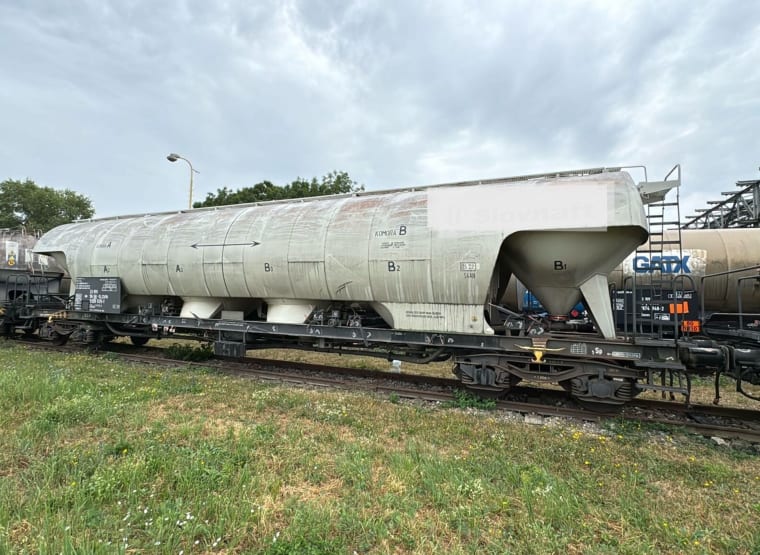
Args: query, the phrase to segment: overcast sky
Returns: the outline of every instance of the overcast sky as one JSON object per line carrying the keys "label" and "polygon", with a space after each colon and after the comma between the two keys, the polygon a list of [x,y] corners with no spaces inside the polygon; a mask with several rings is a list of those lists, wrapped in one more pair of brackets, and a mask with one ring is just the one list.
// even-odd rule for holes
{"label": "overcast sky", "polygon": [[682,197],[688,211],[735,188],[735,180],[760,178],[760,3],[749,0],[714,2],[512,1],[508,2],[310,1],[181,0],[46,1],[0,0],[0,180],[32,178],[38,185],[71,189],[90,197],[99,216],[174,210],[187,207],[189,167],[181,161],[171,165],[165,156],[172,151],[187,157],[200,172],[195,179],[195,201],[224,186],[236,189],[267,179],[279,185],[341,169],[370,190],[587,167],[646,164],[652,177],[661,178],[676,162],[683,165]]}

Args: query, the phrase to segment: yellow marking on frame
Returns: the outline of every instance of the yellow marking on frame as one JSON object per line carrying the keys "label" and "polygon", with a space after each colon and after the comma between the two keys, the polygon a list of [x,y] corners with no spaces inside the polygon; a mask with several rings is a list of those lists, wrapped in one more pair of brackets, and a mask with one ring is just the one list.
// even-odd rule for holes
{"label": "yellow marking on frame", "polygon": [[565,348],[548,348],[544,346],[534,347],[536,346],[526,346],[518,345],[519,348],[533,352],[534,358],[532,362],[541,363],[546,352],[556,352],[565,350]]}

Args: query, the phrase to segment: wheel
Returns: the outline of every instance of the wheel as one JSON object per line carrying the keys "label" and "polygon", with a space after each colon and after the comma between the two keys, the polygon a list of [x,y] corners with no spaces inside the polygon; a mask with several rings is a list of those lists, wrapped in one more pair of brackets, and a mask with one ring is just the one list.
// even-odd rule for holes
{"label": "wheel", "polygon": [[149,337],[137,336],[130,336],[130,340],[133,345],[138,346],[142,346],[146,344],[147,344],[150,339]]}

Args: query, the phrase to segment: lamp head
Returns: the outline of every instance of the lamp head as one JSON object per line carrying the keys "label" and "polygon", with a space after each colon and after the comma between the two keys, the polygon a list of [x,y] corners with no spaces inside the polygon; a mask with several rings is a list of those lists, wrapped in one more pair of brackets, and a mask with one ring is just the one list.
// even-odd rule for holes
{"label": "lamp head", "polygon": [[167,155],[167,160],[169,160],[171,162],[176,162],[180,157],[178,154],[174,153],[169,153],[171,154]]}

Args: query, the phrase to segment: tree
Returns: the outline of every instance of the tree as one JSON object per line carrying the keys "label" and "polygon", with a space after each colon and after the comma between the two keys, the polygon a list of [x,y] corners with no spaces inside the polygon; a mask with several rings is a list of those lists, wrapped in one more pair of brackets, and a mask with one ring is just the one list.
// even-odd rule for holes
{"label": "tree", "polygon": [[345,172],[332,171],[319,180],[315,177],[308,181],[302,178],[298,178],[288,185],[278,186],[268,181],[263,181],[251,187],[247,187],[234,191],[225,187],[217,190],[216,194],[208,193],[204,201],[193,203],[195,208],[277,200],[309,197],[356,192],[365,190],[363,185],[359,185]]}
{"label": "tree", "polygon": [[24,181],[7,180],[0,183],[0,228],[17,228],[23,226],[29,231],[39,230],[45,232],[59,225],[78,219],[89,218],[94,215],[94,209],[89,198],[67,189],[61,190],[40,186],[28,179]]}

